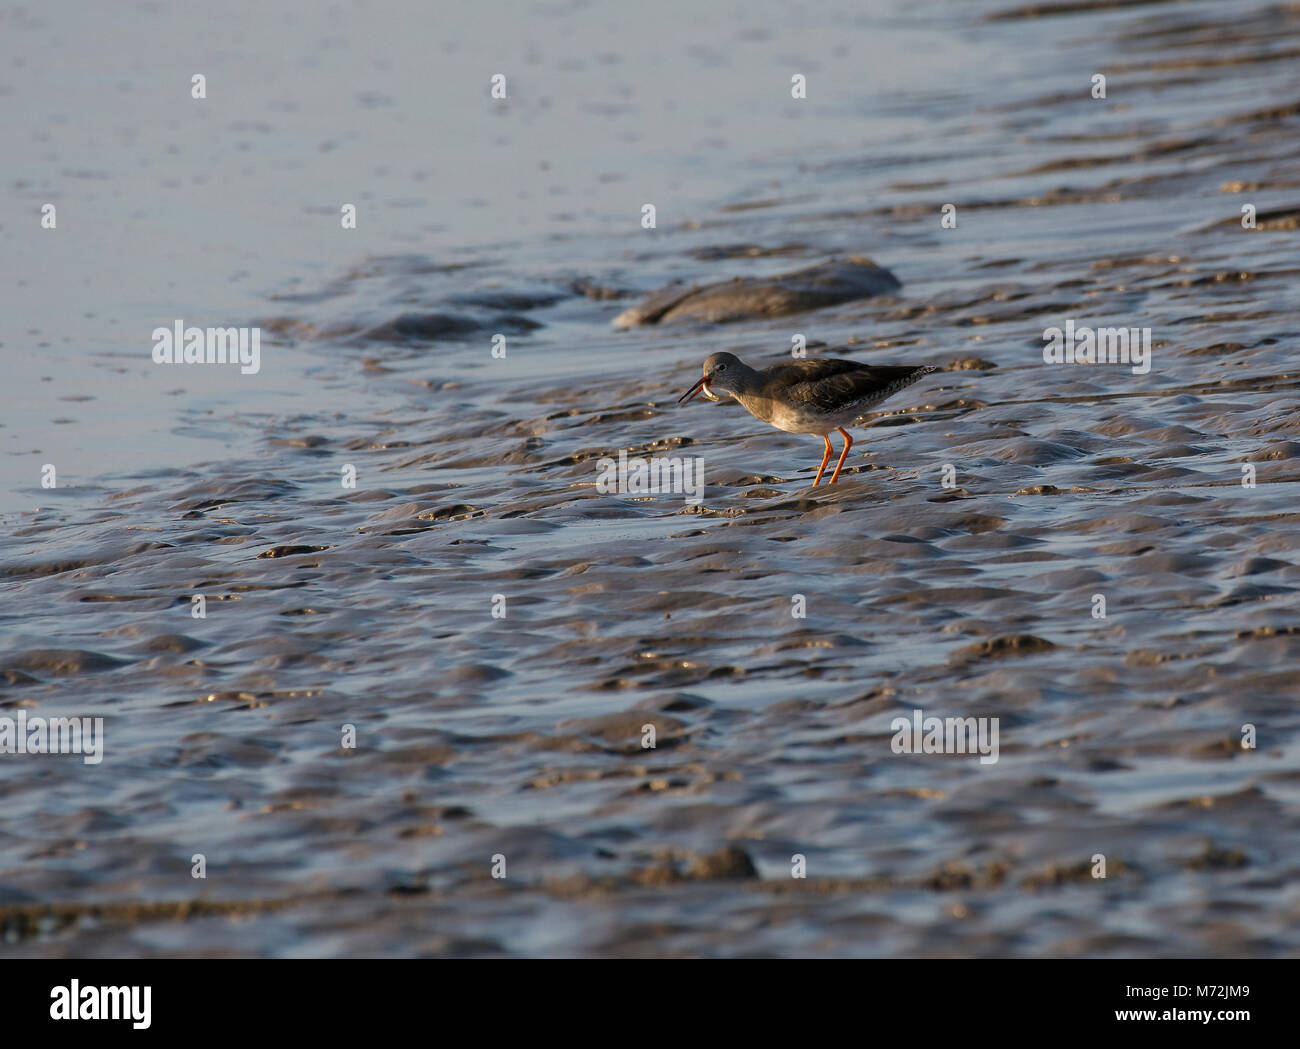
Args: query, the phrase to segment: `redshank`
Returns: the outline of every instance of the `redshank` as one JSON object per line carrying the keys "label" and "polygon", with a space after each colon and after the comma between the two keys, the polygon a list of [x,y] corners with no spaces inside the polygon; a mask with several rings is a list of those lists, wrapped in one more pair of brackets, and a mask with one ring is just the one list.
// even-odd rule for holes
{"label": "redshank", "polygon": [[714,390],[733,396],[751,415],[786,432],[822,435],[826,449],[813,486],[819,485],[833,450],[828,434],[836,429],[844,437],[845,444],[829,483],[836,483],[853,442],[845,427],[858,425],[862,417],[874,406],[938,368],[927,366],[877,366],[844,359],[806,358],[754,370],[730,352],[716,352],[704,360],[702,377],[677,401],[680,406],[700,392],[713,401],[721,400]]}

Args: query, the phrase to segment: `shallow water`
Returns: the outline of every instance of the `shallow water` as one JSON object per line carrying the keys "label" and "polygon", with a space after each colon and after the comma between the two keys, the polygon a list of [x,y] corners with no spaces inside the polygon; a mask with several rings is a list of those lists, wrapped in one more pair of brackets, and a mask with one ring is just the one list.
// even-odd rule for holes
{"label": "shallow water", "polygon": [[[419,6],[223,18],[181,5],[102,25],[55,4],[0,33],[0,96],[10,152],[3,243],[4,361],[0,645],[3,714],[104,716],[105,760],[7,755],[0,762],[0,921],[8,954],[1293,955],[1298,951],[1300,448],[1294,361],[1300,11],[1282,4],[1146,4],[1037,17],[1002,2],[870,10],[520,5],[509,24],[470,4],[435,22]],[[799,333],[814,353],[944,368],[879,408],[834,487],[811,488],[821,444],[762,426],[733,404],[674,406],[712,350],[774,363]],[[613,318],[664,284],[772,276],[858,253],[899,277],[899,293],[773,321],[616,331]],[[176,319],[263,328],[262,371],[153,365],[149,331]],[[703,457],[704,501],[599,493],[598,460],[622,452]],[[1152,368],[1044,364],[1043,330],[1066,322],[1152,329]],[[890,721],[913,712],[1000,718],[1000,758],[892,753]],[[489,75],[510,75],[508,103],[487,99]],[[338,203],[356,198],[358,230],[339,230]],[[188,98],[193,71],[208,73],[209,99]],[[44,201],[58,204],[57,232],[36,225]],[[789,99],[790,73],[808,75],[809,99]],[[644,202],[657,203],[658,229],[639,228]],[[1259,229],[1241,229],[1241,204],[1257,205]],[[1092,73],[1107,74],[1107,99],[1089,97]],[[940,228],[942,204],[957,204],[958,228]],[[58,467],[59,488],[40,488],[42,464]]]}

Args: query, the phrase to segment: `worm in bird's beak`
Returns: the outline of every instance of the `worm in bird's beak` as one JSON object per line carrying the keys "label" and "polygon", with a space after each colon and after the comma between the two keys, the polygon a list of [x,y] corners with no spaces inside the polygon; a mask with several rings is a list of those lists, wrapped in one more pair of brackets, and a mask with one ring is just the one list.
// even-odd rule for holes
{"label": "worm in bird's beak", "polygon": [[709,400],[716,401],[721,400],[708,388],[708,383],[712,376],[706,374],[701,377],[689,390],[678,399],[678,406],[690,400],[697,394],[702,392]]}

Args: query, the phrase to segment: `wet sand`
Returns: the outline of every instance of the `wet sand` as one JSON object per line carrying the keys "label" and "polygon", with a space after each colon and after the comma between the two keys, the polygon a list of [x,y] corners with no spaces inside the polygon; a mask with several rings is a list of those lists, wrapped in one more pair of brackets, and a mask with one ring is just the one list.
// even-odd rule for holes
{"label": "wet sand", "polygon": [[[826,100],[851,127],[855,105],[884,111],[875,134],[733,153],[733,193],[705,195],[650,232],[636,229],[639,186],[621,229],[342,256],[330,271],[265,292],[239,323],[261,324],[268,366],[252,394],[159,401],[185,454],[127,456],[52,493],[26,481],[0,540],[0,713],[103,715],[106,759],[0,758],[0,928],[8,955],[1293,956],[1300,950],[1300,714],[1300,416],[1297,409],[1296,243],[1300,14],[1288,7],[1142,4],[1055,16],[993,3],[955,6],[939,22],[944,40],[1010,58],[984,81],[937,78],[929,90]],[[734,404],[673,406],[709,352],[726,348],[757,366],[786,356],[797,332],[815,354],[943,369],[884,405],[857,440],[837,486],[810,487],[822,444],[764,427]],[[869,257],[901,282],[887,293],[778,317],[612,328],[616,316],[672,282],[764,281],[851,255]],[[1152,329],[1152,367],[1044,364],[1042,333],[1066,322]],[[893,753],[891,721],[913,712],[1000,719],[1000,758]],[[703,457],[706,496],[601,494],[597,462],[620,453]],[[819,56],[874,30],[920,31],[894,9],[883,26],[822,27]],[[147,341],[122,342],[116,362],[145,373]],[[59,396],[86,394],[86,373],[56,373]],[[1258,230],[1241,229],[1241,204],[1258,205]],[[1107,100],[1087,95],[1096,71],[1108,74]],[[957,228],[940,228],[942,204],[957,204]],[[735,37],[769,30],[759,10]],[[207,619],[190,617],[193,594],[207,596]]]}

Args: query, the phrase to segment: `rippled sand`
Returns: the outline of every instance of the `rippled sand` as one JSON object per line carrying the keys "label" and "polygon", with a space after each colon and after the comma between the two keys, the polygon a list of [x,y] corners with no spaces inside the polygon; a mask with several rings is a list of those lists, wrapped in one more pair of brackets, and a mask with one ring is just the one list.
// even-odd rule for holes
{"label": "rippled sand", "polygon": [[[1032,78],[950,86],[914,103],[918,129],[888,141],[785,158],[786,179],[645,238],[586,243],[577,267],[558,249],[482,255],[467,265],[416,252],[358,259],[331,281],[266,302],[262,335],[315,361],[296,380],[310,395],[222,420],[257,444],[260,458],[165,468],[42,502],[3,537],[3,713],[95,713],[107,718],[107,758],[95,768],[71,758],[0,762],[0,921],[7,952],[28,955],[1295,955],[1300,949],[1300,714],[1300,491],[1295,238],[1300,207],[1300,12],[1291,6],[1072,5],[1068,17],[990,4],[951,31],[1106,59],[1079,69],[1077,94],[1038,94]],[[780,360],[798,332],[814,353],[944,369],[881,407],[833,487],[810,487],[822,445],[759,425],[734,404],[674,406],[709,351],[728,348],[755,364]],[[780,319],[612,331],[613,317],[663,284],[766,278],[850,254],[870,255],[903,283],[891,294]],[[1042,332],[1065,322],[1152,328],[1152,368],[1044,365]],[[1000,760],[892,753],[890,722],[912,713],[1000,718]],[[598,461],[620,453],[703,457],[705,499],[599,493]],[[1096,69],[1109,75],[1106,102],[1087,96]],[[1241,229],[1240,205],[1254,202],[1260,228]],[[945,202],[958,204],[958,229],[939,228]],[[207,880],[189,877],[193,854],[207,856]],[[206,595],[207,619],[191,618],[191,595]],[[493,333],[508,335],[504,360],[488,352]]]}

